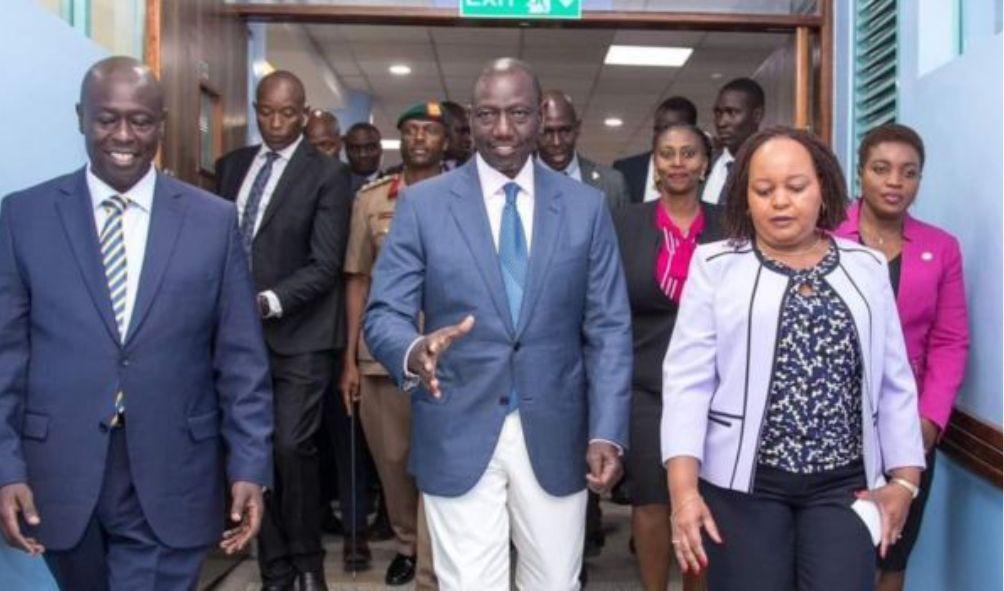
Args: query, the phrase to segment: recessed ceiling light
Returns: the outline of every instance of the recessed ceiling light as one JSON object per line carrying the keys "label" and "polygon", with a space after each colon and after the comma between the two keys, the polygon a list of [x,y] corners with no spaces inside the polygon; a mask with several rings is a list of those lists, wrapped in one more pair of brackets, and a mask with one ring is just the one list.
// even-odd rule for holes
{"label": "recessed ceiling light", "polygon": [[407,65],[403,64],[394,64],[389,67],[389,72],[394,75],[399,76],[404,76],[408,75],[412,72],[411,68]]}
{"label": "recessed ceiling light", "polygon": [[604,126],[614,128],[623,126],[623,120],[619,118],[615,117],[609,117],[604,120]]}
{"label": "recessed ceiling light", "polygon": [[669,67],[679,67],[685,64],[693,52],[693,48],[681,47],[610,45],[604,63],[610,65],[650,66]]}
{"label": "recessed ceiling light", "polygon": [[723,76],[723,74],[719,72],[715,72],[710,75],[711,79],[721,79]]}
{"label": "recessed ceiling light", "polygon": [[401,143],[399,139],[382,139],[380,143],[383,150],[392,151],[399,151]]}

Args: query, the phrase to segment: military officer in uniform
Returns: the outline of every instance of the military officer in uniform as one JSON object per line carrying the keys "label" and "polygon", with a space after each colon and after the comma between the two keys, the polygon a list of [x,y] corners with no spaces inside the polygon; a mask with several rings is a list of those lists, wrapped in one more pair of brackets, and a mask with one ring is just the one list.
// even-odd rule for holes
{"label": "military officer in uniform", "polygon": [[351,413],[355,401],[359,401],[359,414],[381,482],[397,544],[397,555],[388,568],[385,581],[389,585],[402,585],[412,580],[418,571],[417,589],[436,588],[431,559],[431,548],[415,482],[407,472],[411,419],[410,396],[399,391],[385,370],[371,355],[363,341],[360,328],[374,265],[381,245],[390,229],[398,192],[404,187],[440,174],[448,139],[443,109],[437,101],[415,104],[400,116],[397,125],[400,132],[403,167],[401,172],[387,175],[362,187],[357,194],[344,269],[347,274],[346,291],[346,312],[348,331],[348,344],[345,352],[341,388],[347,410]]}

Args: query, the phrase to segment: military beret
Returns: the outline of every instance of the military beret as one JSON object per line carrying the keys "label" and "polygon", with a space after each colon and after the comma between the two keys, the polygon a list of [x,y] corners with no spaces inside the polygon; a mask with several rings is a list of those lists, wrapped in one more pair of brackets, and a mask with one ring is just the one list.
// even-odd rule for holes
{"label": "military beret", "polygon": [[445,125],[444,115],[443,110],[439,102],[434,101],[416,103],[401,114],[398,119],[396,124],[399,129],[404,122],[413,119],[418,119],[435,121]]}

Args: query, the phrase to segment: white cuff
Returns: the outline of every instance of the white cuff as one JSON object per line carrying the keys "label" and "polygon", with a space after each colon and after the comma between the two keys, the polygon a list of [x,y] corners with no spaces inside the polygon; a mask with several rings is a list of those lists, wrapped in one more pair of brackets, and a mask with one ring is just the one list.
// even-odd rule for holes
{"label": "white cuff", "polygon": [[413,349],[422,339],[423,337],[418,337],[410,344],[405,353],[403,361],[403,381],[401,389],[406,392],[413,390],[419,385],[420,381],[419,376],[411,372],[408,368],[408,360]]}
{"label": "white cuff", "polygon": [[619,456],[623,456],[624,451],[622,446],[612,441],[606,439],[596,438],[589,441],[590,444],[594,443],[599,442],[607,443],[614,446],[617,450]]}
{"label": "white cuff", "polygon": [[281,318],[283,313],[282,307],[278,297],[271,289],[260,293],[268,300],[269,306],[269,312],[266,318]]}

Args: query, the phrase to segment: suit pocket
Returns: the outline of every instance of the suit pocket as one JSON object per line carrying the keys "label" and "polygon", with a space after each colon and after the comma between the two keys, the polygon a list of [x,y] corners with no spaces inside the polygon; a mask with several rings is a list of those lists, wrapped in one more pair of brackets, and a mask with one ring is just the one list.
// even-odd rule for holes
{"label": "suit pocket", "polygon": [[21,433],[24,438],[42,441],[47,439],[49,424],[49,416],[26,412],[23,420]]}
{"label": "suit pocket", "polygon": [[220,434],[219,415],[219,411],[214,410],[208,413],[190,416],[187,419],[188,427],[190,435],[193,441],[198,442],[215,438]]}

